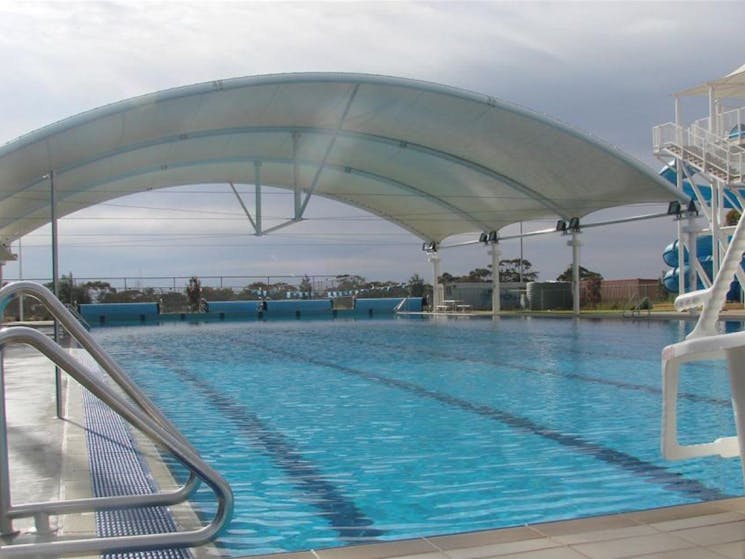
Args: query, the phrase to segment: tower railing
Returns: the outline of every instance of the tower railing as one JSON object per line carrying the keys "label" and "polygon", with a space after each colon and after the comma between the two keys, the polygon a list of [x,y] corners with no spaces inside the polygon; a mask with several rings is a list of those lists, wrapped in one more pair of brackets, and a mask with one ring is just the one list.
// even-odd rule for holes
{"label": "tower railing", "polygon": [[[653,128],[653,148],[655,153],[659,154],[665,151],[674,156],[678,157],[702,171],[710,174],[726,183],[735,182],[741,182],[745,171],[745,149],[735,142],[730,141],[729,137],[710,131],[698,121],[687,128],[671,122],[660,125]],[[745,127],[742,135],[745,139]]]}
{"label": "tower railing", "polygon": [[[58,344],[37,330],[23,326],[13,326],[0,330],[0,449],[0,533],[9,543],[0,545],[0,555],[5,559],[112,551],[124,551],[201,545],[215,538],[227,524],[232,513],[233,499],[231,488],[221,475],[208,465],[180,432],[167,419],[54,295],[43,286],[30,282],[17,282],[0,289],[0,311],[14,298],[22,295],[37,298],[85,350],[124,394],[116,390]],[[168,451],[190,470],[189,479],[179,489],[146,495],[131,495],[16,504],[11,503],[9,487],[10,481],[3,362],[5,348],[17,344],[32,346],[133,426],[157,444]],[[214,491],[218,505],[214,518],[207,524],[197,529],[153,534],[106,537],[49,537],[48,541],[28,543],[13,543],[13,519],[33,516],[38,532],[48,532],[48,516],[101,510],[170,505],[185,501],[196,489],[201,480]]]}

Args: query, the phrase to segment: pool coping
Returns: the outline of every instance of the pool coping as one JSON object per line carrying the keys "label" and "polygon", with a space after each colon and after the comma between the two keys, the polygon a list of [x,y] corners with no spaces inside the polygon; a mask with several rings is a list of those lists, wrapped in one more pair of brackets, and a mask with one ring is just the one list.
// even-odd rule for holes
{"label": "pool coping", "polygon": [[284,553],[239,556],[248,559],[490,559],[602,559],[643,557],[648,558],[689,559],[742,558],[745,554],[745,496],[728,499],[578,519],[549,522],[515,527],[352,546]]}

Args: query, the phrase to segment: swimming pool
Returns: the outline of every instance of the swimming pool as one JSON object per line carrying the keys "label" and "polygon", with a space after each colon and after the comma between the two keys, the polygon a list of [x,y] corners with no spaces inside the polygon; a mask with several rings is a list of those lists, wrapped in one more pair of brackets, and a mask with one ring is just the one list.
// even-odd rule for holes
{"label": "swimming pool", "polygon": [[[682,339],[688,326],[680,322],[504,318],[500,320],[436,320],[290,321],[152,326],[95,330],[98,339],[232,485],[237,499],[234,521],[218,543],[232,555],[278,552],[484,529],[695,502],[743,494],[739,461],[716,458],[666,462],[659,451],[661,347]],[[681,441],[702,441],[734,432],[724,364],[696,363],[681,377]],[[209,499],[196,498],[208,511]]]}

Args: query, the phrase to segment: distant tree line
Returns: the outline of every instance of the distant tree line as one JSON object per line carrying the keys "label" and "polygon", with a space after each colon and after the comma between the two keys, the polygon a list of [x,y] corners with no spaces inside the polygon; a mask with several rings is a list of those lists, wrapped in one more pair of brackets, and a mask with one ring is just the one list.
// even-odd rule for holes
{"label": "distant tree line", "polygon": [[[353,274],[339,274],[330,285],[322,289],[314,289],[310,276],[304,276],[297,285],[281,282],[256,281],[239,288],[203,286],[197,276],[191,277],[182,290],[158,289],[150,287],[117,289],[108,282],[102,281],[76,282],[71,272],[59,279],[59,298],[63,303],[75,306],[82,304],[97,303],[160,302],[163,312],[199,311],[205,301],[283,299],[290,298],[319,298],[340,295],[364,297],[427,297],[431,301],[433,287],[417,274],[412,275],[407,282],[381,281],[369,281],[362,276]],[[499,282],[525,282],[536,281],[538,274],[531,262],[525,259],[514,258],[499,260]],[[440,276],[439,281],[444,284],[459,282],[492,282],[491,264],[484,268],[476,268],[463,275],[458,276],[445,272]],[[600,302],[601,275],[580,266],[580,279],[588,281],[586,289],[587,302],[594,305]],[[41,305],[33,298],[24,298],[24,319],[48,319],[48,315]],[[5,316],[11,320],[19,317],[18,299],[7,305]],[[572,267],[570,266],[556,278],[560,281],[572,281]],[[52,284],[48,282],[47,287],[52,289]]]}
{"label": "distant tree line", "polygon": [[[261,281],[253,282],[239,289],[203,286],[198,277],[192,276],[182,290],[158,289],[150,287],[134,289],[117,289],[108,282],[102,281],[76,282],[70,273],[59,278],[59,298],[64,303],[76,307],[81,304],[106,303],[159,302],[163,312],[194,312],[203,308],[203,302],[213,301],[283,299],[290,298],[319,298],[341,295],[376,298],[380,297],[431,296],[432,286],[415,273],[406,283],[390,281],[369,281],[360,275],[348,274],[337,275],[329,286],[319,290],[314,289],[310,277],[304,276],[298,285],[282,282],[270,283]],[[24,318],[30,320],[41,320],[50,318],[41,304],[27,296],[24,300]],[[16,319],[20,316],[17,298],[6,307],[5,315],[6,319]],[[52,290],[52,282],[45,285]]]}
{"label": "distant tree line", "polygon": [[[500,282],[518,282],[522,280],[524,282],[535,281],[538,276],[538,272],[533,270],[532,263],[525,259],[516,258],[512,259],[504,259],[499,261],[499,278]],[[456,276],[446,272],[439,277],[440,281],[445,284],[459,282],[492,282],[492,267],[490,263],[486,268],[477,268],[468,272],[466,275]]]}

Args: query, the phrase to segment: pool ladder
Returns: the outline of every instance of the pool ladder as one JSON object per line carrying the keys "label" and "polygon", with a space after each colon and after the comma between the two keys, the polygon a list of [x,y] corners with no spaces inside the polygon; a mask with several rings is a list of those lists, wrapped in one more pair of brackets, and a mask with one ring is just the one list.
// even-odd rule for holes
{"label": "pool ladder", "polygon": [[[728,334],[718,334],[716,326],[725,301],[727,291],[745,250],[745,220],[741,217],[736,227],[720,268],[710,288],[681,295],[675,300],[675,308],[680,311],[703,307],[696,326],[684,341],[664,347],[662,355],[663,398],[662,436],[661,440],[663,455],[670,459],[681,459],[715,455],[726,457],[740,456],[744,483],[745,475],[745,331]],[[725,358],[728,367],[731,395],[737,436],[722,437],[707,443],[682,445],[677,439],[677,405],[680,368],[682,363]]]}
{"label": "pool ladder", "polygon": [[[48,289],[39,284],[25,281],[12,283],[0,289],[0,314],[15,297],[30,296],[40,301],[51,314],[90,355],[126,397],[121,395],[53,340],[35,329],[22,326],[7,327],[0,330],[0,534],[7,543],[0,545],[0,557],[7,559],[140,550],[198,546],[211,541],[223,530],[232,515],[233,499],[231,488],[221,475],[206,463],[188,441],[90,335],[83,326]],[[3,356],[5,347],[18,344],[27,345],[36,349],[134,427],[178,459],[190,472],[188,479],[179,489],[145,495],[129,495],[17,504],[11,503],[9,462],[4,383]],[[68,537],[54,536],[49,529],[49,516],[104,510],[171,505],[186,501],[197,488],[202,481],[215,493],[218,506],[213,520],[197,529],[153,534],[107,537]],[[37,533],[44,536],[44,541],[28,543],[14,543],[13,519],[33,517]],[[58,389],[57,398],[62,397]]]}

